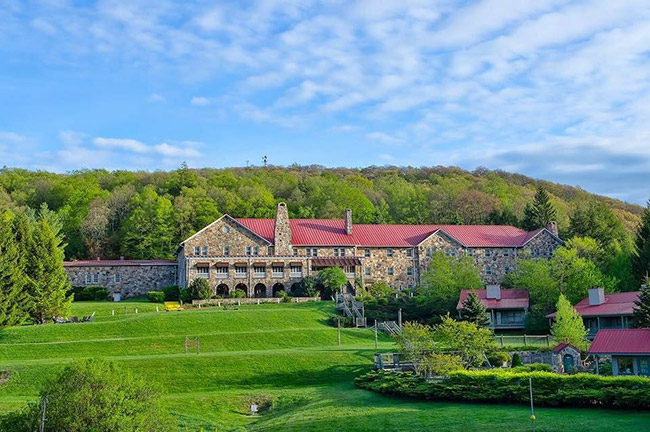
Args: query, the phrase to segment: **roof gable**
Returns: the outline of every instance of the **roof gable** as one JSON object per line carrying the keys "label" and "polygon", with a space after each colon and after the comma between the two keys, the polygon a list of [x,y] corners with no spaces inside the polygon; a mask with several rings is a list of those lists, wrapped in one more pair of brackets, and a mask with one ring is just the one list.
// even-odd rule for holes
{"label": "roof gable", "polygon": [[[232,222],[236,225],[246,230],[246,231],[259,238],[268,244],[272,244],[272,241],[266,238],[242,223],[238,220],[226,214],[225,214],[214,221],[180,243],[181,247],[188,241],[209,229],[216,224],[221,221],[225,219]],[[273,218],[269,220],[274,221]]]}
{"label": "roof gable", "polygon": [[457,310],[463,309],[463,303],[469,294],[471,292],[475,292],[482,304],[488,309],[527,309],[529,306],[529,294],[528,290],[522,289],[500,289],[501,299],[487,299],[487,292],[484,288],[483,290],[462,290],[457,305]]}

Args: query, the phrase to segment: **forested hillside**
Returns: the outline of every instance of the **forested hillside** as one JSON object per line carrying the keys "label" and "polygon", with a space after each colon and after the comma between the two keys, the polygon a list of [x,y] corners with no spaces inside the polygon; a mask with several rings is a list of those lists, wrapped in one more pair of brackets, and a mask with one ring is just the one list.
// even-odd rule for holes
{"label": "forested hillside", "polygon": [[224,213],[237,217],[273,217],[276,202],[288,202],[291,217],[310,218],[340,218],[344,208],[352,208],[355,223],[395,223],[510,224],[532,229],[524,211],[540,185],[547,191],[556,212],[561,236],[588,235],[605,240],[614,239],[628,245],[643,209],[638,206],[591,194],[581,189],[532,179],[521,175],[478,169],[472,172],[446,167],[419,168],[371,167],[360,169],[328,169],[318,166],[267,167],[220,169],[191,169],[184,166],[172,172],[144,172],[89,170],[60,174],[5,168],[0,171],[0,208],[21,211],[38,208],[44,203],[62,217],[67,259],[124,256],[130,258],[172,257],[179,242]]}

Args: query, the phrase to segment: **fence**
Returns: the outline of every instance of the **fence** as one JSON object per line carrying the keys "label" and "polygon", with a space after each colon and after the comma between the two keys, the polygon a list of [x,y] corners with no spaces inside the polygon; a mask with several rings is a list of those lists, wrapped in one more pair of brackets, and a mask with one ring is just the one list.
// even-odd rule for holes
{"label": "fence", "polygon": [[495,335],[495,340],[498,345],[502,347],[511,346],[551,347],[554,343],[554,341],[551,335]]}
{"label": "fence", "polygon": [[[214,305],[218,306],[225,305],[241,305],[250,304],[273,303],[279,303],[283,302],[283,298],[224,298],[220,299],[213,299],[193,300],[191,304],[194,305]],[[291,303],[298,303],[314,301],[320,301],[320,297],[289,297]]]}

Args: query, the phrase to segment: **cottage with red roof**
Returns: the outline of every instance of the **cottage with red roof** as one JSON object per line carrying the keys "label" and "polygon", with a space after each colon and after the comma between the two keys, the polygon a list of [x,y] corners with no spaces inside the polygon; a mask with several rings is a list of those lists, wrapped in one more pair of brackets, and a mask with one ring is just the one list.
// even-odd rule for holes
{"label": "cottage with red roof", "polygon": [[[384,281],[397,290],[413,288],[419,283],[435,252],[457,257],[464,254],[474,257],[485,283],[500,283],[506,273],[515,269],[518,257],[549,258],[561,243],[555,225],[529,232],[511,226],[413,225],[385,225],[353,224],[351,211],[346,209],[342,219],[290,219],[286,203],[278,203],[275,219],[234,218],[226,214],[182,242],[177,251],[176,272],[178,285],[187,286],[196,278],[207,278],[217,295],[225,296],[234,290],[241,289],[250,297],[269,297],[281,290],[288,291],[295,289],[305,276],[316,276],[321,269],[334,266],[343,268],[349,279],[351,291],[355,279],[367,287],[376,281]],[[111,288],[110,275],[100,272],[101,262],[94,262],[94,266],[85,268],[93,283]],[[80,269],[79,264],[67,263],[67,269]],[[78,271],[81,281],[85,281],[83,271]],[[323,293],[328,299],[330,293]]]}
{"label": "cottage with red roof", "polygon": [[[578,303],[574,306],[579,315],[583,318],[584,323],[589,332],[589,338],[594,338],[600,329],[612,329],[621,328],[625,329],[630,327],[632,317],[635,306],[634,302],[639,298],[640,291],[605,294],[603,288],[595,288],[589,290],[589,296]],[[547,316],[549,319],[553,319],[556,314],[552,313]]]}
{"label": "cottage with red roof", "polygon": [[[525,321],[529,306],[529,294],[528,290],[516,289],[501,289],[500,285],[487,285],[486,290],[474,290],[482,304],[486,307],[490,321],[489,327],[493,329],[523,329],[525,326]],[[463,304],[469,294],[473,290],[462,290],[460,296],[457,306],[460,318],[462,318]]]}
{"label": "cottage with red roof", "polygon": [[623,375],[637,375],[650,376],[650,329],[603,329],[598,332],[588,352],[588,354],[595,356],[598,374],[598,358],[604,356],[611,356],[612,360],[612,371],[614,376]]}

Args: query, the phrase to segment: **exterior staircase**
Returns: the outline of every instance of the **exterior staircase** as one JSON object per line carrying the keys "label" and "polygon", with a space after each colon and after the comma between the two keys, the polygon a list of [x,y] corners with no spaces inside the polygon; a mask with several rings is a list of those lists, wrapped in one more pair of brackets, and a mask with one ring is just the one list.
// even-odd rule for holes
{"label": "exterior staircase", "polygon": [[367,327],[367,321],[364,315],[363,308],[363,303],[358,301],[350,294],[345,294],[337,293],[335,298],[337,310],[342,314],[347,317],[353,318],[356,327]]}

